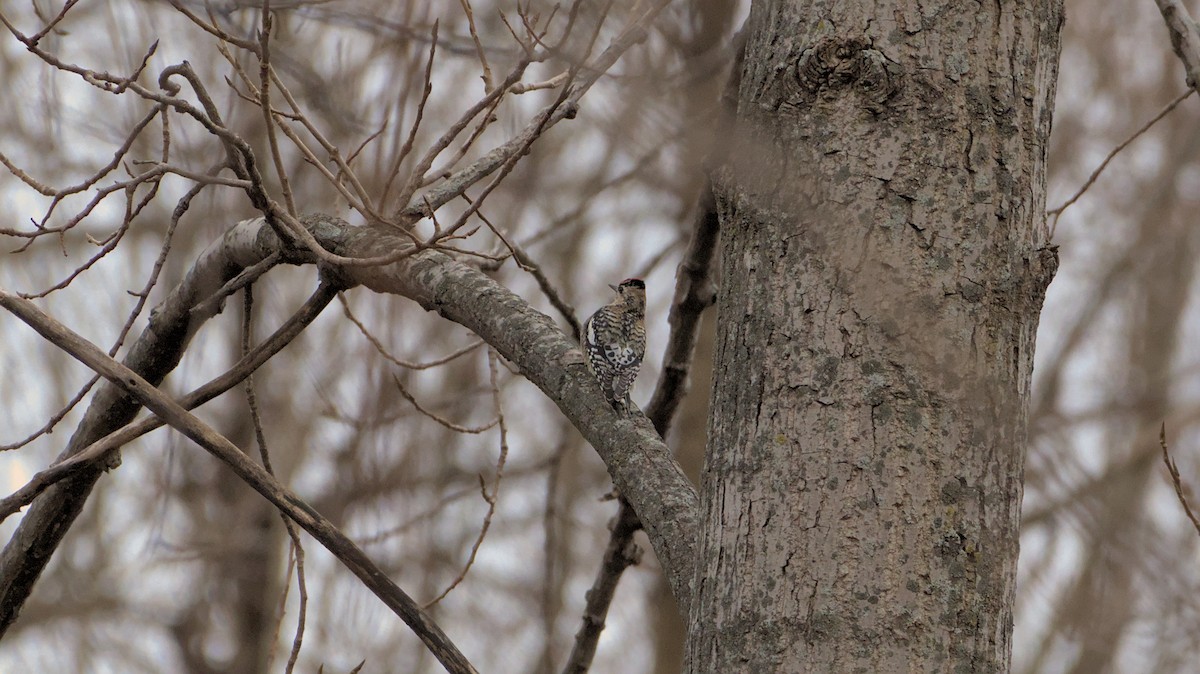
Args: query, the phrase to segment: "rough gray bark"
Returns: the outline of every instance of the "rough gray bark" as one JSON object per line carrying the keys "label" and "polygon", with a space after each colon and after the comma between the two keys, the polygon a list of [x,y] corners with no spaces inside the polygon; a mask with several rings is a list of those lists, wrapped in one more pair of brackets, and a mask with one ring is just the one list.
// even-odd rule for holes
{"label": "rough gray bark", "polygon": [[897,2],[755,2],[748,25],[733,156],[720,177],[723,281],[718,300],[717,366],[702,494],[703,522],[688,649],[689,670],[695,672],[1008,671],[1029,386],[1038,313],[1057,258],[1043,246],[1045,155],[1057,69],[1062,2],[969,4]]}

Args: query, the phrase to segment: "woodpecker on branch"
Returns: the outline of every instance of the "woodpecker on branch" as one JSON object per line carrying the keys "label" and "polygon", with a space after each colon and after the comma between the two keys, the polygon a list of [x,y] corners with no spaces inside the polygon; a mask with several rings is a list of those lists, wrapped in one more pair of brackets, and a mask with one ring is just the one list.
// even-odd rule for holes
{"label": "woodpecker on branch", "polygon": [[626,279],[616,286],[610,286],[618,296],[594,313],[584,325],[584,351],[587,367],[599,383],[607,399],[619,411],[629,411],[632,405],[629,392],[641,366],[645,349],[645,283],[640,279]]}

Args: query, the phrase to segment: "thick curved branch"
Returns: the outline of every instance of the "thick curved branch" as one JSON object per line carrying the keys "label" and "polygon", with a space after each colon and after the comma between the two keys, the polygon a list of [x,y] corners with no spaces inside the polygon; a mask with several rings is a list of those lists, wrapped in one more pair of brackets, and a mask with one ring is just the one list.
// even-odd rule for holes
{"label": "thick curved branch", "polygon": [[[379,292],[403,295],[472,330],[513,363],[558,406],[600,454],[616,484],[637,510],[679,602],[686,607],[699,528],[699,499],[648,419],[617,416],[586,369],[577,346],[556,327],[552,320],[480,272],[436,251],[425,250],[385,266],[351,266],[324,270],[346,285],[361,284]],[[150,326],[134,345],[124,364],[154,386],[178,363],[190,338],[209,313],[192,310],[246,268],[286,249],[262,217],[238,223],[204,253],[182,283],[154,313]],[[74,520],[105,466],[94,464],[49,488],[34,501],[0,559],[0,635],[11,624],[46,562]],[[307,232],[332,254],[360,258],[390,254],[413,246],[407,234],[385,226],[355,228],[334,217],[318,215],[304,219]],[[60,459],[71,456],[131,421],[141,405],[111,384],[98,391],[82,423]]]}
{"label": "thick curved branch", "polygon": [[[687,393],[689,376],[702,313],[715,302],[715,285],[712,280],[714,257],[719,229],[719,220],[710,180],[706,180],[701,196],[692,239],[677,272],[677,286],[669,317],[670,331],[660,376],[646,413],[660,436],[665,438],[678,407]],[[618,512],[610,528],[611,534],[600,568],[589,591],[581,627],[563,673],[587,672],[590,667],[615,589],[622,574],[635,560],[634,534],[643,528],[636,511],[622,493]],[[686,615],[688,603],[676,596],[682,613]]]}
{"label": "thick curved branch", "polygon": [[[722,92],[720,112],[711,150],[705,161],[704,178],[690,242],[677,271],[675,293],[668,319],[670,330],[659,378],[647,411],[648,416],[661,436],[666,437],[675,414],[688,391],[689,378],[703,311],[715,303],[716,275],[715,263],[720,221],[712,177],[715,170],[726,161],[734,117],[744,55],[744,38],[738,35],[735,39],[730,77]],[[634,534],[642,527],[635,509],[622,497],[602,563],[588,595],[584,619],[564,672],[585,672],[590,666],[616,585],[629,564],[627,551],[632,547]],[[680,611],[687,616],[688,604],[679,602]]]}
{"label": "thick curved branch", "polygon": [[[475,332],[512,363],[556,405],[598,452],[620,492],[634,506],[652,543],[677,601],[686,611],[699,529],[699,500],[697,494],[650,421],[644,417],[629,418],[618,415],[606,401],[594,379],[587,373],[579,347],[562,333],[548,317],[482,273],[437,251],[425,251],[383,267],[353,267],[342,269],[346,279],[379,292],[403,295]],[[407,244],[405,236],[387,227],[348,228],[340,255],[368,257]],[[241,223],[245,226],[263,226],[260,220]]]}
{"label": "thick curved branch", "polygon": [[[551,319],[478,270],[458,262],[438,251],[425,250],[385,266],[350,266],[337,270],[341,280],[349,285],[363,285],[378,292],[402,295],[475,332],[509,361],[552,400],[598,452],[619,490],[637,510],[678,602],[686,610],[699,528],[699,498],[651,422],[644,417],[628,418],[617,414],[604,398],[593,377],[588,374],[577,345],[564,335]],[[336,255],[359,258],[377,257],[412,246],[407,234],[386,226],[352,227],[333,216],[313,215],[304,222],[315,239]],[[228,241],[253,242],[259,252],[282,248],[263,218],[240,222],[225,236]]]}

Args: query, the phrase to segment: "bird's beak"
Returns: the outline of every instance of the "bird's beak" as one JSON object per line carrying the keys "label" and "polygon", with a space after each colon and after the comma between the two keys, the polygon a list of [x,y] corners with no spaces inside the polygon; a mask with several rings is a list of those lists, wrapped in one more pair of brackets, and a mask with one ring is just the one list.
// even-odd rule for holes
{"label": "bird's beak", "polygon": [[618,286],[612,284],[608,284],[609,287],[615,292],[620,292]]}

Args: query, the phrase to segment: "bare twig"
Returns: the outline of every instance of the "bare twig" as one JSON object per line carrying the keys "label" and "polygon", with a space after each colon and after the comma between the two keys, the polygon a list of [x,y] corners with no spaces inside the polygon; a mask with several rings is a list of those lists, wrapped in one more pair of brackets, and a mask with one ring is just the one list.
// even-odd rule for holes
{"label": "bare twig", "polygon": [[[257,85],[248,75],[237,58],[227,49],[226,45],[220,44],[218,50],[230,65],[250,95],[244,95],[235,89],[239,96],[256,106],[267,116],[267,126],[272,135],[276,129],[282,132],[310,165],[318,170],[326,179],[347,201],[348,205],[370,219],[379,219],[369,195],[347,163],[342,158],[339,149],[326,139],[319,129],[313,124],[269,63],[265,67],[267,76],[264,81],[263,67],[260,63],[260,76]],[[318,143],[339,168],[339,173],[347,179],[354,192],[347,189],[344,181],[327,168],[324,163],[300,136],[297,132],[279,120],[299,122]],[[277,171],[283,175],[281,180],[288,206],[288,214],[294,218],[297,213],[291,199],[290,188],[274,136],[268,138],[275,143],[271,148]],[[293,111],[289,113],[271,106],[268,96],[269,87],[272,82]],[[262,53],[267,55],[268,51],[264,43]]]}
{"label": "bare twig", "polygon": [[626,183],[641,175],[665,150],[677,137],[672,136],[655,145],[653,149],[643,155],[628,169],[608,180],[585,186],[583,193],[571,209],[561,214],[543,228],[525,237],[521,245],[527,248],[540,243],[552,235],[566,232],[570,225],[583,221],[582,216],[592,205],[595,198],[605,191]]}
{"label": "bare twig", "polygon": [[347,166],[352,165],[358,157],[366,148],[370,144],[381,137],[388,127],[388,119],[385,117],[378,129],[365,137],[361,143],[348,154],[345,161]]}
{"label": "bare twig", "polygon": [[[307,594],[304,564],[304,552],[298,531],[294,523],[281,511],[280,517],[290,538],[291,553],[294,558],[299,596],[298,618],[288,662],[285,670],[286,674],[292,674],[301,648],[306,620],[307,602]],[[255,391],[253,374],[246,376],[244,383],[247,405],[264,470],[271,475],[275,475],[270,459],[268,446]],[[243,295],[242,336],[241,345],[242,359],[250,355],[253,338],[253,285],[246,285]],[[264,0],[264,14],[270,9]],[[285,585],[284,597],[286,598],[288,584]]]}
{"label": "bare twig", "polygon": [[[169,0],[170,4],[198,27],[217,38],[219,42],[231,44],[258,56],[259,43],[249,40],[244,40],[221,29],[216,25],[215,21],[205,22],[193,13],[179,0]],[[211,18],[211,5],[205,4],[206,9],[210,10],[210,20]]]}
{"label": "bare twig", "polygon": [[[99,380],[99,376],[95,375],[81,387],[74,396],[39,429],[23,439],[10,444],[0,445],[0,451],[8,451],[22,448],[34,440],[53,431],[54,427],[79,403]],[[8,515],[3,505],[4,501],[0,501],[0,522]],[[27,504],[37,494],[32,494],[29,499],[20,504],[17,509]]]}
{"label": "bare twig", "polygon": [[293,674],[298,659],[302,635],[306,624],[308,595],[304,572],[305,553],[300,540],[299,534],[292,523],[288,520],[288,531],[291,541],[290,549],[294,558],[297,571],[298,603],[298,612],[296,630],[291,652],[285,670],[285,674]]}
{"label": "bare twig", "polygon": [[[3,164],[11,173],[25,184],[44,196],[52,197],[56,195],[58,190],[38,181],[16,165],[2,153],[0,153],[0,164]],[[7,230],[0,230],[0,233],[7,233]]]}
{"label": "bare twig", "polygon": [[448,177],[452,168],[457,165],[487,128],[496,120],[495,111],[503,99],[497,97],[480,117],[479,121],[466,140],[444,164],[436,169],[431,169],[425,179],[421,183],[420,187],[425,187],[440,179]]}
{"label": "bare twig", "polygon": [[22,297],[29,299],[41,298],[49,295],[56,291],[66,288],[77,278],[97,263],[115,249],[129,229],[129,221],[124,221],[118,229],[110,236],[97,253],[74,269],[62,280],[38,292],[32,293],[21,293]]}
{"label": "bare twig", "polygon": [[[568,323],[572,330],[572,334],[576,341],[581,341],[581,325],[577,318],[575,308],[567,301],[563,297],[541,268],[526,251],[501,229],[479,212],[478,216],[489,228],[510,252],[513,258],[521,268],[532,275],[537,282],[544,295]],[[471,199],[464,194],[464,199],[471,203]]]}
{"label": "bare twig", "polygon": [[[333,186],[343,193],[349,202],[367,218],[381,219],[369,192],[363,185],[342,155],[340,149],[329,140],[302,110],[290,91],[272,67],[271,72],[275,85],[296,115],[284,117],[300,122],[338,167],[339,173],[345,180],[332,176],[324,166],[291,129],[284,125],[279,126],[298,148],[309,157],[310,162],[328,176]],[[354,191],[354,196],[350,196],[343,185],[347,180]]]}
{"label": "bare twig", "polygon": [[79,0],[67,0],[57,15],[49,21],[43,29],[31,37],[31,41],[37,42],[50,33],[65,17],[68,11],[74,7]]}
{"label": "bare twig", "polygon": [[522,94],[533,91],[556,88],[563,85],[569,79],[569,72],[565,71],[561,73],[541,82],[527,83],[518,83],[511,88],[512,93],[517,94]]}
{"label": "bare twig", "polygon": [[[469,221],[472,215],[476,214],[489,194],[494,191],[512,170],[531,144],[541,135],[542,127],[536,124],[527,137],[526,144],[515,152],[500,166],[499,170],[475,199],[469,201],[469,206],[460,215],[454,224],[444,231],[444,236],[452,236]],[[557,100],[546,108],[540,121],[544,124],[552,117],[555,111],[566,99],[569,89],[563,88]],[[427,195],[422,195],[431,214],[434,207],[429,203]]]}
{"label": "bare twig", "polygon": [[[645,39],[648,27],[667,5],[670,0],[657,0],[649,8],[627,25],[601,54],[588,64],[579,66],[579,75],[571,86],[564,89],[565,95],[537,113],[523,131],[430,189],[420,197],[411,197],[395,219],[420,217],[428,215],[428,208],[437,209],[464,192],[467,188],[498,169],[509,165],[512,158],[525,152],[540,135],[562,120],[574,118],[578,109],[578,101],[629,48]],[[496,88],[492,93],[503,92],[517,81],[513,80]],[[424,174],[414,172],[414,180]],[[527,65],[528,57],[520,62]],[[430,164],[433,158],[428,155]]]}
{"label": "bare twig", "polygon": [[1169,472],[1176,495],[1182,506],[1186,515],[1193,525],[1199,535],[1200,533],[1200,519],[1191,507],[1187,499],[1178,468],[1169,453],[1165,435],[1165,421],[1160,428],[1160,445],[1162,450],[1163,460]]}
{"label": "bare twig", "polygon": [[432,90],[432,69],[435,60],[439,22],[435,20],[431,32],[430,48],[423,76],[422,92],[418,104],[413,123],[400,149],[396,154],[387,175],[380,202],[383,209],[388,207],[388,196],[403,163],[413,148],[417,134],[423,120],[425,108]]}
{"label": "bare twig", "polygon": [[[479,493],[478,483],[474,483],[468,488],[459,489],[441,496],[435,505],[421,512],[407,518],[402,522],[382,530],[378,530],[363,536],[355,537],[359,544],[365,546],[381,543],[407,532],[419,524],[428,522],[450,505]],[[508,469],[505,474],[510,477],[520,476],[529,477],[540,472],[544,469],[540,464],[519,469]]]}
{"label": "bare twig", "polygon": [[280,253],[272,253],[265,258],[243,270],[208,297],[200,301],[191,309],[192,313],[204,315],[219,313],[226,298],[239,290],[248,286],[279,263],[281,258]]}
{"label": "bare twig", "polygon": [[1079,189],[1061,205],[1047,212],[1053,219],[1049,229],[1049,237],[1053,238],[1060,217],[1065,210],[1072,205],[1092,186],[1114,157],[1173,110],[1182,102],[1194,93],[1193,89],[1189,89],[1169,103],[1150,120],[1110,151]]}
{"label": "bare twig", "polygon": [[545,505],[542,517],[543,540],[542,563],[542,572],[540,580],[540,609],[543,637],[543,646],[538,671],[551,671],[557,661],[555,650],[557,640],[556,627],[562,602],[561,586],[563,573],[560,568],[561,560],[566,558],[559,522],[558,497],[560,478],[563,468],[563,459],[572,444],[567,439],[571,435],[561,434],[558,445],[548,460],[545,475]]}
{"label": "bare twig", "polygon": [[407,361],[399,358],[392,354],[372,332],[354,314],[344,293],[339,293],[338,298],[343,308],[344,315],[354,324],[380,355],[393,364],[407,369],[422,370],[442,365],[473,351],[484,343],[480,340],[476,340],[464,347],[439,358],[421,363]]}
{"label": "bare twig", "polygon": [[[462,114],[458,120],[443,133],[426,152],[414,167],[406,184],[397,198],[399,209],[393,218],[403,221],[405,214],[410,218],[425,216],[448,202],[454,195],[438,203],[427,201],[429,195],[414,196],[437,156],[441,154],[479,113],[494,107],[495,102],[504,95],[511,86],[521,79],[531,60],[526,58],[517,63],[504,81]],[[483,177],[487,173],[481,173],[473,180],[463,185],[463,189]]]}
{"label": "bare twig", "polygon": [[475,46],[482,70],[482,77],[484,84],[485,93],[489,92],[492,88],[492,73],[487,61],[485,51],[480,41],[475,24],[473,9],[469,0],[460,0],[460,3],[466,15],[468,22],[470,35]]}
{"label": "bare twig", "polygon": [[142,175],[147,176],[155,176],[165,174],[173,174],[207,185],[231,187],[244,190],[253,187],[249,181],[223,177],[209,173],[199,173],[179,166],[157,161],[133,161],[134,166],[149,165],[155,172]]}
{"label": "bare twig", "polygon": [[411,392],[410,393],[397,376],[393,374],[393,380],[399,393],[422,415],[432,420],[446,428],[453,431],[466,434],[480,434],[497,425],[500,419],[495,419],[482,426],[474,427],[463,426],[450,421],[421,406]]}
{"label": "bare twig", "polygon": [[[189,207],[192,200],[206,185],[199,184],[194,186],[177,202],[163,237],[163,242],[158,256],[142,289],[136,292],[129,291],[137,300],[107,354],[115,357],[144,308],[152,289],[156,284],[171,247],[172,241],[180,219]],[[66,405],[52,416],[43,427],[18,442],[7,445],[0,445],[0,451],[16,449],[24,446],[41,436],[50,433],[53,429],[86,395],[100,378],[97,374],[89,380]],[[164,136],[164,156],[166,153],[167,140]]]}
{"label": "bare twig", "polygon": [[464,567],[452,582],[437,596],[423,607],[427,609],[438,603],[463,581],[473,564],[489,529],[496,510],[499,488],[503,475],[508,453],[507,432],[501,399],[501,393],[498,381],[498,369],[496,363],[498,357],[490,348],[487,353],[490,379],[499,433],[500,448],[496,468],[496,473],[490,494],[482,475],[479,476],[479,487],[482,498],[488,505],[480,531],[472,547]]}
{"label": "bare twig", "polygon": [[[40,183],[21,170],[5,157],[0,154],[0,162],[27,185],[44,195],[52,197],[52,201],[39,221],[35,222],[35,232],[31,234],[12,230],[0,229],[0,233],[4,233],[13,236],[40,236],[47,233],[66,231],[79,222],[80,218],[73,219],[63,226],[51,227],[47,225],[57,207],[66,197],[87,191],[119,167],[134,143],[149,124],[163,112],[165,106],[157,105],[133,126],[120,146],[114,151],[112,159],[108,163],[92,172],[90,176],[80,183],[59,189]],[[148,173],[129,181],[124,181],[104,189],[101,194],[106,195],[158,175],[153,173]]]}
{"label": "bare twig", "polygon": [[270,0],[263,0],[259,38],[260,49],[259,60],[259,103],[263,117],[269,147],[288,213],[294,216],[298,215],[289,180],[279,149],[275,120],[271,113],[270,96],[271,73],[270,54],[270,37],[273,25],[273,16],[270,9]]}

